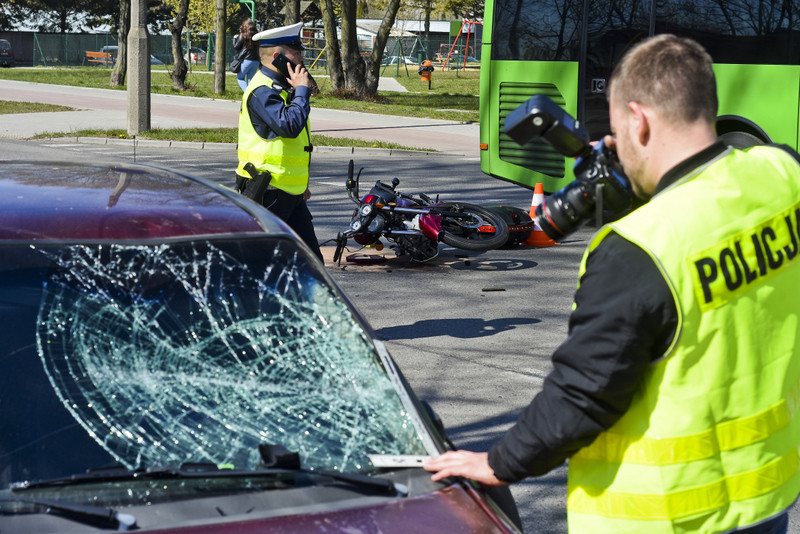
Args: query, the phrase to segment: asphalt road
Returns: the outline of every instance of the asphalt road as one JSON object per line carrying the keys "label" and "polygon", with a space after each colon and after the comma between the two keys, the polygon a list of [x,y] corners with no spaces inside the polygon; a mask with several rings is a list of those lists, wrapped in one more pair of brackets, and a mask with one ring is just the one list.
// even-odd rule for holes
{"label": "asphalt road", "polygon": [[[542,249],[524,247],[472,253],[441,245],[439,258],[427,264],[411,264],[394,257],[386,248],[387,262],[373,266],[326,263],[332,278],[343,288],[383,340],[420,398],[428,400],[442,419],[456,446],[485,451],[514,421],[518,413],[538,391],[550,367],[550,355],[566,335],[568,317],[577,280],[578,263],[594,228],[584,228],[560,245]],[[340,152],[316,152],[311,165],[311,207],[319,240],[325,244],[347,226],[354,205],[348,200],[344,185],[348,160],[353,158],[357,168],[363,167],[362,190],[378,179],[389,181],[394,177],[400,178],[399,191],[440,195],[443,200],[462,200],[484,205],[530,206],[530,191],[486,177],[480,171],[476,156],[427,156],[364,150],[351,155]],[[198,150],[152,146],[136,148],[54,141],[24,141],[0,140],[0,159],[104,161],[133,161],[171,167],[231,186],[236,157],[232,148]],[[566,467],[562,466],[545,476],[512,486],[526,532],[566,532]],[[800,533],[800,513],[795,506],[790,516],[790,533]],[[332,241],[323,249],[331,257]]]}

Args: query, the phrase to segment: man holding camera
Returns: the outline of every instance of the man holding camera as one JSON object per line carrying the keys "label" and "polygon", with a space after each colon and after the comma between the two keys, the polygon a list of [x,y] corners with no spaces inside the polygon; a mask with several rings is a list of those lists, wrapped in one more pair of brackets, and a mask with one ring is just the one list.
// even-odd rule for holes
{"label": "man holding camera", "polygon": [[309,183],[309,170],[312,147],[308,125],[310,110],[309,98],[311,78],[302,63],[301,23],[263,31],[252,37],[259,46],[261,67],[245,89],[239,118],[238,151],[239,164],[236,170],[236,186],[238,190],[261,204],[287,223],[319,258],[323,259],[306,202],[310,198]]}
{"label": "man holding camera", "polygon": [[451,451],[425,463],[434,480],[460,475],[492,486],[546,473],[569,458],[568,517],[570,532],[613,533],[721,532],[776,533],[787,530],[787,511],[800,493],[800,417],[794,417],[800,402],[800,311],[795,299],[800,292],[800,156],[786,148],[759,146],[737,151],[716,138],[717,96],[710,56],[694,41],[663,34],[639,43],[626,54],[610,79],[608,92],[612,133],[604,142],[616,151],[636,195],[648,203],[597,231],[584,256],[567,340],[553,354],[553,367],[540,392],[521,414],[516,424],[486,453]]}

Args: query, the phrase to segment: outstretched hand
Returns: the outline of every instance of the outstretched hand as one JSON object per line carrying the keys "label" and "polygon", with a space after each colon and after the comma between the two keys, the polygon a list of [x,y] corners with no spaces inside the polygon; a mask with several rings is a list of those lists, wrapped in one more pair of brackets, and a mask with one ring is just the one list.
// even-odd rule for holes
{"label": "outstretched hand", "polygon": [[435,458],[431,458],[423,464],[423,468],[434,473],[430,478],[435,482],[447,477],[456,476],[467,478],[487,485],[498,486],[507,484],[496,477],[488,462],[488,453],[479,453],[462,450],[446,452]]}

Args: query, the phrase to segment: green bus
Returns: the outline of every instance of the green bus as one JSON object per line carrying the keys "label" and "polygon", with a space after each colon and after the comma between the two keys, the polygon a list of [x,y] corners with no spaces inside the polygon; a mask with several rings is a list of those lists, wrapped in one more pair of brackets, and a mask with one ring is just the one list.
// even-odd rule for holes
{"label": "green bus", "polygon": [[534,94],[545,93],[586,126],[592,139],[598,139],[609,130],[605,87],[614,65],[630,46],[643,38],[659,33],[671,33],[696,39],[709,51],[715,63],[720,104],[716,131],[736,147],[755,142],[779,142],[798,148],[800,99],[800,0],[486,0],[483,38],[480,89],[480,118],[481,170],[488,175],[532,188],[540,181],[547,193],[556,191],[573,180],[572,164],[539,138],[520,147],[503,132],[505,117]]}

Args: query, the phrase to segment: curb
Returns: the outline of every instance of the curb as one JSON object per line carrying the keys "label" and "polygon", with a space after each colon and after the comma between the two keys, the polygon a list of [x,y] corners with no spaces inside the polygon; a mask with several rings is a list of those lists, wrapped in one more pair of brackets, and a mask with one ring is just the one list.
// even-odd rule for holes
{"label": "curb", "polygon": [[[235,151],[237,146],[235,143],[203,142],[195,142],[164,140],[138,139],[125,139],[94,137],[75,137],[61,136],[59,137],[43,138],[49,141],[63,141],[73,143],[130,147],[173,148],[197,150],[228,150]],[[321,146],[314,146],[314,152],[323,153],[341,153],[345,154],[368,153],[411,157],[416,156],[458,156],[463,155],[437,151],[359,147]]]}

